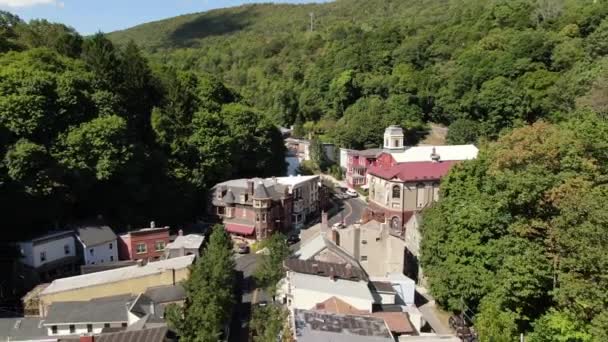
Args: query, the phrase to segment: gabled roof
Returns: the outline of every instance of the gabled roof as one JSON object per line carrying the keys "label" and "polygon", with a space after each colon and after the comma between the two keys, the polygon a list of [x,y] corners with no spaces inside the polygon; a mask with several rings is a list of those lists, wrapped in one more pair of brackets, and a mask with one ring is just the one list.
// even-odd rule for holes
{"label": "gabled roof", "polygon": [[363,270],[350,264],[340,264],[311,260],[288,259],[284,261],[284,266],[289,270],[294,272],[319,276],[326,277],[333,277],[346,280],[358,281],[362,280],[366,281],[368,280],[367,276]]}
{"label": "gabled roof", "polygon": [[87,301],[55,302],[50,305],[47,315],[43,324],[46,326],[61,324],[74,324],[109,323],[113,322],[118,323],[128,322],[127,305],[136,298],[131,295],[119,295],[121,296],[105,297]]}
{"label": "gabled roof", "polygon": [[105,243],[112,242],[118,238],[109,226],[81,226],[76,229],[76,232],[83,244],[88,247],[95,246]]}
{"label": "gabled roof", "polygon": [[294,289],[302,289],[325,294],[329,296],[356,298],[372,303],[374,302],[374,298],[368,286],[367,281],[360,281],[344,280],[340,278],[337,278],[333,280],[328,277],[294,272],[290,274],[290,282]]}
{"label": "gabled roof", "polygon": [[442,161],[438,162],[410,162],[398,164],[391,167],[371,166],[373,167],[368,168],[368,174],[374,175],[387,180],[397,179],[404,182],[425,181],[435,181],[439,180],[447,174],[451,168],[458,161]]}
{"label": "gabled roof", "polygon": [[24,341],[39,340],[47,336],[47,330],[42,324],[45,319],[30,317],[20,317],[16,318],[0,318],[0,341]]}
{"label": "gabled roof", "polygon": [[235,202],[235,198],[233,193],[231,189],[229,187],[226,193],[223,198],[223,201],[227,204],[234,204]]}

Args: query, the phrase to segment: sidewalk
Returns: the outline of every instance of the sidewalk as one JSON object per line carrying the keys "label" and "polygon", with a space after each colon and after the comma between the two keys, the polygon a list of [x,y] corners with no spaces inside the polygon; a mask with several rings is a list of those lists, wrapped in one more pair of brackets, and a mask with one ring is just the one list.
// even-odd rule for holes
{"label": "sidewalk", "polygon": [[422,314],[424,319],[431,327],[436,334],[443,335],[454,335],[454,333],[449,327],[448,321],[449,317],[448,313],[444,312],[437,307],[435,300],[430,294],[428,290],[424,287],[416,286],[416,291],[428,301],[427,303],[418,307],[419,310]]}

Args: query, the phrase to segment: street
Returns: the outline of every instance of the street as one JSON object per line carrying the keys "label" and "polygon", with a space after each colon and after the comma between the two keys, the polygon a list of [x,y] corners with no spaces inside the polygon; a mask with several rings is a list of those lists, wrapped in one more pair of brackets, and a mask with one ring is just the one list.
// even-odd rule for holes
{"label": "street", "polygon": [[[335,199],[335,203],[338,207],[338,211],[332,210],[330,212],[329,222],[330,226],[338,222],[342,222],[343,221],[346,226],[351,225],[359,221],[367,205],[363,200],[357,197],[358,198],[350,198],[345,200],[341,200]],[[335,214],[331,215],[332,211]]]}

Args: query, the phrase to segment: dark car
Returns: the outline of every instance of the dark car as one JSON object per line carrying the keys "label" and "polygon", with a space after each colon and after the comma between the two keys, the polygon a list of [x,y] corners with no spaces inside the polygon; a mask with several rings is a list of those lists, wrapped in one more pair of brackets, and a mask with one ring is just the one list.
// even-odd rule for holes
{"label": "dark car", "polygon": [[297,235],[290,235],[287,239],[287,243],[288,245],[292,245],[299,242],[300,241],[300,237]]}
{"label": "dark car", "polygon": [[249,247],[247,244],[243,243],[236,245],[236,249],[237,253],[242,254],[248,254],[249,252]]}

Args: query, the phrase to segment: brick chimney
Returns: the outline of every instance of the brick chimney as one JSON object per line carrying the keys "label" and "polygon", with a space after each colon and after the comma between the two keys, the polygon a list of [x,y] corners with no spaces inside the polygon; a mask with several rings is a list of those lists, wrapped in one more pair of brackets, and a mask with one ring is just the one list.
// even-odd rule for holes
{"label": "brick chimney", "polygon": [[323,211],[321,215],[321,231],[324,232],[328,231],[329,230],[328,219],[328,215],[326,211]]}
{"label": "brick chimney", "polygon": [[254,189],[254,181],[250,179],[248,180],[247,181],[247,194],[249,195],[253,195]]}
{"label": "brick chimney", "polygon": [[79,342],[94,342],[95,340],[94,335],[84,335],[80,336]]}

